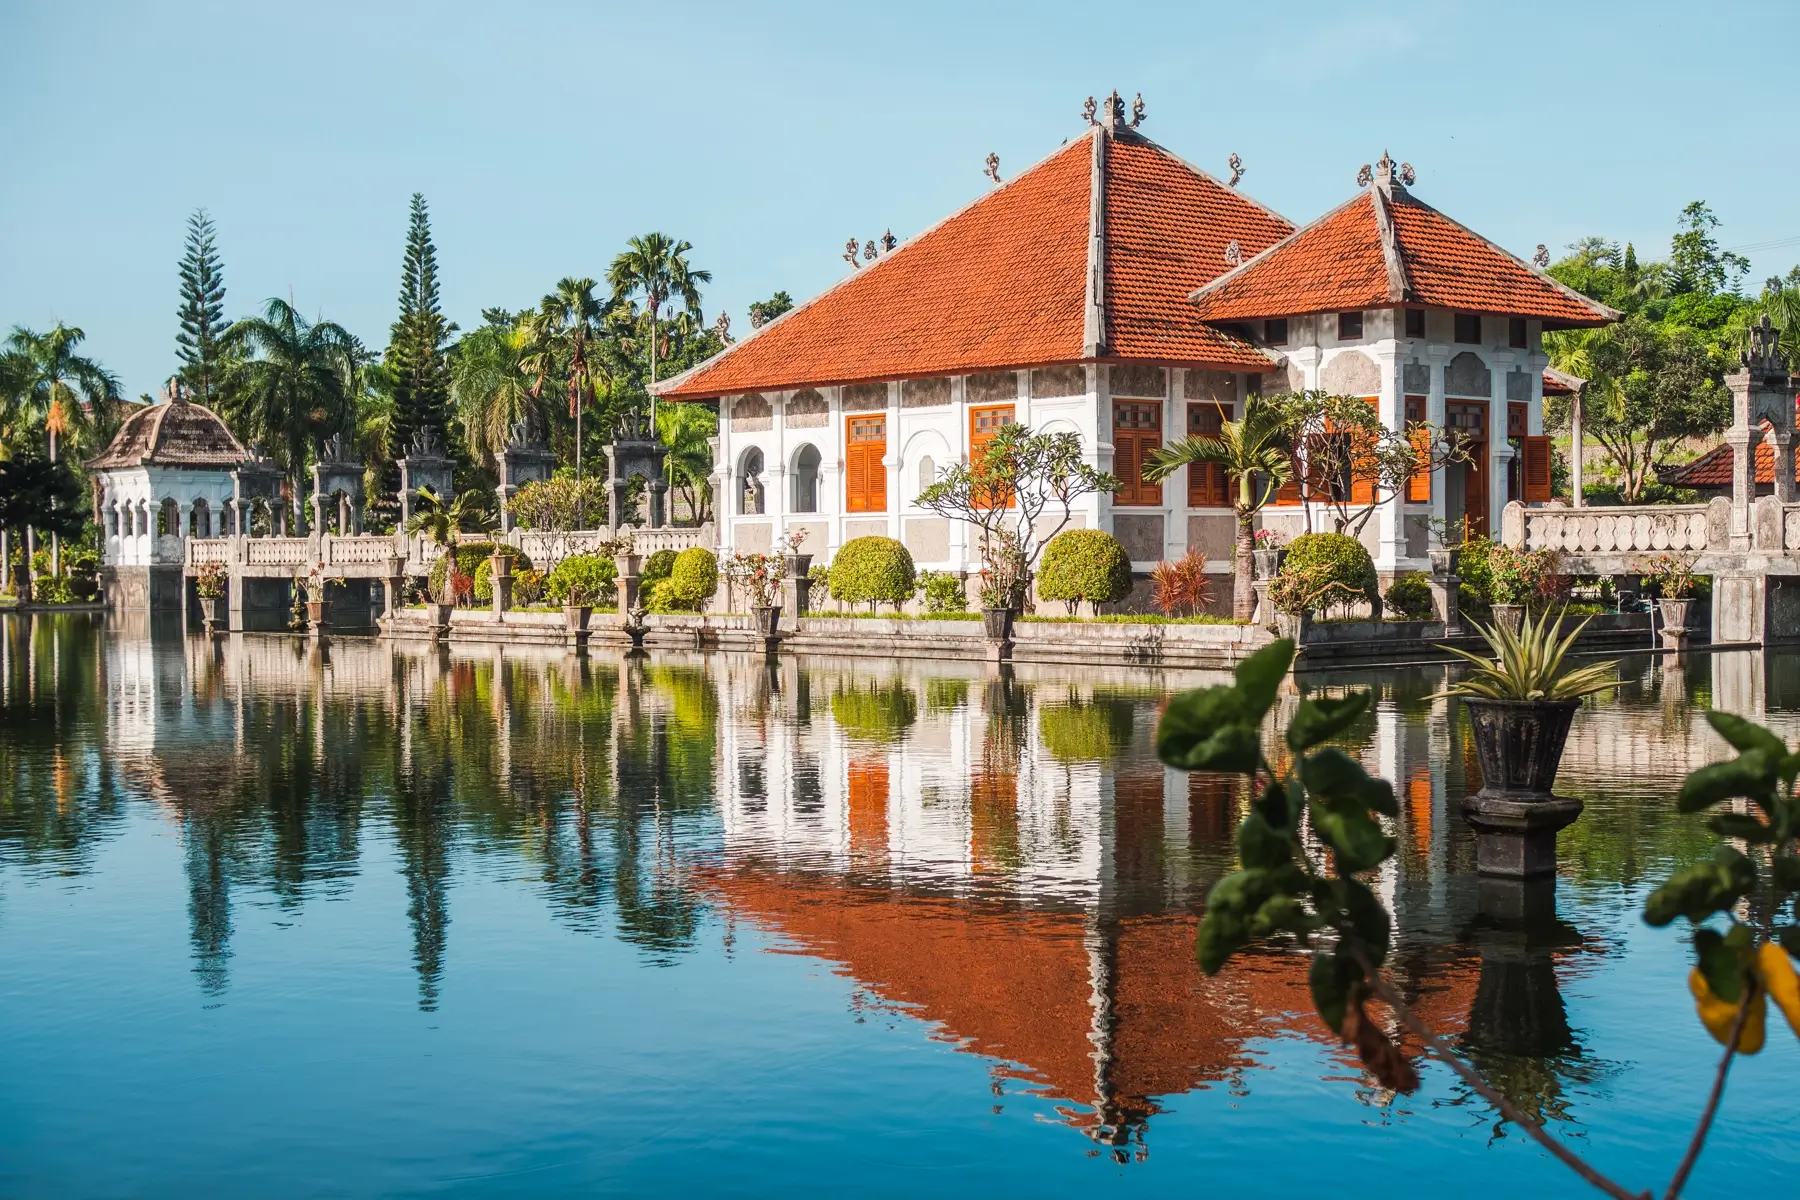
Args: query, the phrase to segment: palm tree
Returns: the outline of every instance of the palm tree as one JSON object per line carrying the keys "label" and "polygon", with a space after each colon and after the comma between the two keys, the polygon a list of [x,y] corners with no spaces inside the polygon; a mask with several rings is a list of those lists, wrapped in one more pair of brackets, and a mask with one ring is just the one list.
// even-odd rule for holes
{"label": "palm tree", "polygon": [[[58,458],[59,439],[72,434],[83,440],[93,432],[97,419],[120,398],[118,379],[92,359],[76,352],[85,335],[82,330],[59,324],[43,335],[20,326],[14,328],[6,344],[15,377],[11,386],[28,421],[41,419],[47,434],[49,460],[54,463]],[[51,574],[60,576],[60,537],[52,533]]]}
{"label": "palm tree", "polygon": [[1149,479],[1161,482],[1182,466],[1204,463],[1220,465],[1236,484],[1237,495],[1233,505],[1237,521],[1234,561],[1233,616],[1243,621],[1252,617],[1255,596],[1251,585],[1254,543],[1254,514],[1270,501],[1278,487],[1292,479],[1291,428],[1282,411],[1256,394],[1248,398],[1243,419],[1223,421],[1218,435],[1188,437],[1150,454],[1144,474]]}
{"label": "palm tree", "polygon": [[267,302],[263,316],[237,321],[226,333],[223,344],[228,353],[244,355],[234,366],[227,390],[226,417],[244,440],[265,444],[297,484],[311,446],[333,434],[353,432],[357,416],[357,369],[361,354],[361,344],[347,331],[331,321],[308,322],[291,304],[274,297]]}
{"label": "palm tree", "polygon": [[451,395],[464,429],[468,447],[486,465],[491,465],[509,441],[513,428],[522,422],[542,417],[541,384],[535,384],[523,365],[536,349],[537,329],[529,319],[482,326],[458,342],[453,362]]}
{"label": "palm tree", "polygon": [[657,434],[668,450],[665,461],[670,483],[686,494],[690,513],[702,524],[708,519],[708,504],[711,492],[710,482],[713,460],[709,439],[718,433],[717,415],[700,404],[681,403],[659,411],[657,419]]}
{"label": "palm tree", "polygon": [[[431,488],[420,488],[418,494],[417,507],[405,525],[405,532],[410,535],[422,535],[449,554],[453,552],[458,533],[465,531],[490,533],[496,525],[483,494],[479,492],[463,492],[447,505]],[[447,564],[438,603],[452,603],[451,578],[454,573]]]}
{"label": "palm tree", "polygon": [[[597,283],[589,278],[566,277],[559,281],[554,292],[544,297],[540,305],[540,316],[546,324],[539,336],[550,333],[559,349],[566,350],[566,375],[570,413],[575,422],[575,466],[577,479],[582,475],[582,427],[584,411],[594,397],[597,364],[590,358],[589,348],[598,329],[602,308],[593,293]],[[540,388],[545,375],[541,367],[536,372]]]}
{"label": "palm tree", "polygon": [[[693,269],[685,257],[692,243],[675,240],[658,231],[628,240],[628,249],[617,256],[609,269],[607,278],[614,291],[614,303],[624,302],[636,294],[643,297],[651,328],[649,355],[649,381],[653,388],[657,380],[656,367],[659,332],[658,322],[662,306],[672,299],[678,299],[686,310],[698,317],[700,306],[699,284],[712,282],[710,272]],[[656,411],[656,396],[651,391],[651,413],[653,424]]]}

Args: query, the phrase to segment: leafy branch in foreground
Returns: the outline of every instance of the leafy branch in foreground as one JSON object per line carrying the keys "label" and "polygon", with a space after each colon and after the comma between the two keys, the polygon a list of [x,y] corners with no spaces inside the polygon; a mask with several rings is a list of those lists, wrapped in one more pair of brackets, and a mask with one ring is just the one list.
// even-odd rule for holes
{"label": "leafy branch in foreground", "polygon": [[[1293,660],[1294,644],[1284,638],[1240,663],[1235,683],[1183,693],[1171,699],[1158,726],[1156,746],[1163,762],[1182,769],[1248,776],[1255,800],[1235,834],[1241,867],[1212,888],[1197,939],[1197,959],[1207,975],[1218,973],[1235,953],[1258,941],[1292,941],[1310,952],[1309,987],[1316,1012],[1383,1086],[1408,1093],[1421,1085],[1416,1068],[1367,1010],[1371,998],[1384,1003],[1407,1029],[1497,1110],[1588,1183],[1618,1200],[1640,1197],[1598,1171],[1490,1084],[1417,1016],[1380,971],[1391,947],[1392,915],[1360,876],[1392,856],[1397,845],[1380,821],[1399,815],[1394,790],[1330,742],[1370,708],[1372,694],[1302,698],[1284,733],[1290,764],[1278,772],[1264,750],[1261,728]],[[1689,980],[1707,1029],[1727,1047],[1699,1122],[1666,1195],[1679,1196],[1710,1130],[1733,1054],[1761,1049],[1766,995],[1800,1032],[1800,982],[1789,956],[1800,956],[1800,916],[1791,909],[1800,878],[1793,842],[1800,833],[1800,808],[1793,791],[1800,761],[1774,734],[1739,718],[1713,712],[1711,723],[1740,753],[1736,760],[1699,769],[1683,785],[1677,806],[1692,813],[1733,798],[1747,799],[1760,813],[1722,813],[1712,818],[1713,830],[1750,848],[1723,847],[1713,860],[1682,870],[1649,897],[1644,914],[1656,926],[1684,915],[1697,925],[1723,913],[1731,926],[1725,933],[1704,925],[1694,935],[1699,964]],[[1591,691],[1577,672],[1560,672],[1561,644],[1546,652],[1540,644],[1531,690],[1544,692],[1563,679],[1577,696]],[[1554,633],[1533,631],[1538,642],[1557,643]],[[1783,911],[1797,923],[1776,927]]]}

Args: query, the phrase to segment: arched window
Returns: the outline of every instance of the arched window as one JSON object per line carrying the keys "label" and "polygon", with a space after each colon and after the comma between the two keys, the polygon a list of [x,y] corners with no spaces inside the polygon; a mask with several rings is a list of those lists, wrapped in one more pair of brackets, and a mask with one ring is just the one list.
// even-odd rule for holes
{"label": "arched window", "polygon": [[156,532],[158,536],[172,535],[181,536],[181,520],[179,504],[172,498],[166,498],[159,507]]}
{"label": "arched window", "polygon": [[929,455],[925,455],[920,458],[918,465],[918,489],[921,494],[937,482],[937,471],[933,457]]}
{"label": "arched window", "polygon": [[189,526],[189,536],[203,538],[212,537],[210,507],[204,498],[194,500],[190,515]]}
{"label": "arched window", "polygon": [[739,488],[739,513],[743,515],[760,515],[764,513],[764,485],[762,477],[764,470],[764,456],[760,449],[750,448],[741,461]]}
{"label": "arched window", "polygon": [[799,513],[814,513],[818,511],[820,452],[814,445],[806,444],[801,447],[795,458],[793,477],[792,511]]}

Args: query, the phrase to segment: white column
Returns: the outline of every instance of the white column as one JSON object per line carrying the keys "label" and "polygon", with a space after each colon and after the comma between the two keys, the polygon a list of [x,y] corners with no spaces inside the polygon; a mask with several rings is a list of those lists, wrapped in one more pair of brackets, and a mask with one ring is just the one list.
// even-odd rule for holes
{"label": "white column", "polygon": [[[1447,346],[1434,344],[1427,347],[1426,353],[1429,382],[1427,406],[1427,420],[1440,430],[1444,428],[1447,417],[1447,408],[1445,390],[1445,374],[1448,355]],[[1446,477],[1449,470],[1464,470],[1463,464],[1459,463],[1452,466],[1440,464],[1432,471],[1431,498],[1431,517],[1440,524],[1446,519],[1448,482]]]}
{"label": "white column", "polygon": [[786,394],[771,395],[772,461],[765,464],[765,473],[770,481],[765,492],[765,512],[772,521],[771,544],[783,534],[788,515],[792,510],[785,422]]}
{"label": "white column", "polygon": [[[1188,552],[1188,472],[1182,469],[1164,480],[1162,487],[1166,513],[1164,545],[1166,558],[1172,561],[1181,559]],[[1163,446],[1187,437],[1186,369],[1170,368],[1169,373],[1169,397],[1163,431]]]}
{"label": "white column", "polygon": [[900,423],[902,383],[895,381],[887,384],[886,431],[886,447],[883,457],[886,487],[885,512],[888,536],[902,541],[902,533],[899,500],[901,464],[901,440]]}
{"label": "white column", "polygon": [[826,545],[821,558],[816,557],[815,561],[827,566],[843,542],[844,499],[842,493],[842,473],[846,451],[847,427],[842,405],[842,387],[824,389],[828,407],[828,436],[822,439],[820,471],[820,513],[827,525]]}
{"label": "white column", "polygon": [[[1385,339],[1370,348],[1380,373],[1380,392],[1377,398],[1377,416],[1389,430],[1405,430],[1404,403],[1398,343]],[[1407,554],[1403,509],[1405,490],[1404,486],[1379,504],[1374,518],[1378,528],[1378,553],[1374,564],[1379,572],[1394,572]]]}
{"label": "white column", "polygon": [[[1512,355],[1504,350],[1494,350],[1484,346],[1479,350],[1488,366],[1490,377],[1489,425],[1490,467],[1488,497],[1490,535],[1497,539],[1500,535],[1502,514],[1507,502],[1507,484],[1514,452],[1507,437],[1508,402],[1505,393],[1505,375],[1512,365]],[[1495,323],[1484,321],[1484,327]]]}

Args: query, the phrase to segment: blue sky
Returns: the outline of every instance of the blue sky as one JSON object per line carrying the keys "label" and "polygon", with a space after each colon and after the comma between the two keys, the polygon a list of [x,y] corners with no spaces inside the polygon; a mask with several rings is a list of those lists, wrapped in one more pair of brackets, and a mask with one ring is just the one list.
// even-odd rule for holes
{"label": "blue sky", "polygon": [[783,288],[804,299],[841,277],[844,239],[914,233],[980,194],[989,150],[1007,177],[1079,132],[1082,98],[1114,88],[1146,97],[1146,134],[1210,171],[1241,154],[1247,192],[1301,223],[1351,195],[1357,168],[1387,149],[1416,166],[1420,196],[1521,255],[1592,233],[1635,240],[1645,257],[1661,256],[1681,206],[1702,197],[1722,216],[1724,244],[1753,248],[1751,284],[1800,262],[1793,61],[1800,4],[1539,3],[1033,4],[376,4],[83,4],[8,0],[0,6],[0,147],[0,325],[76,323],[131,394],[155,390],[173,367],[178,262],[188,212],[204,205],[217,221],[233,317],[278,294],[381,345],[393,316],[409,195],[423,190],[431,205],[448,313],[466,328],[486,305],[527,306],[565,274],[600,275],[627,236],[658,228],[694,242],[693,262],[714,272],[706,315],[725,305],[741,334],[748,303]]}

